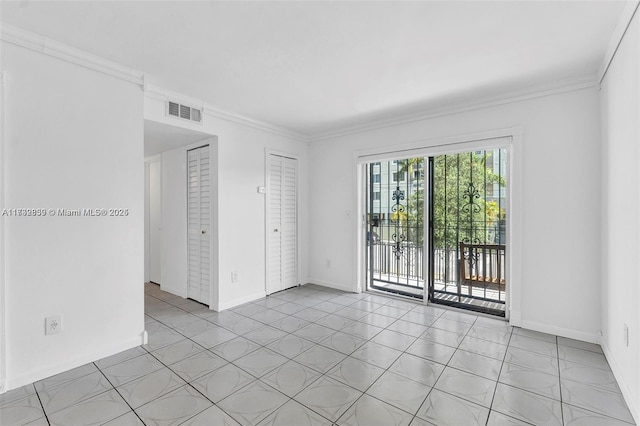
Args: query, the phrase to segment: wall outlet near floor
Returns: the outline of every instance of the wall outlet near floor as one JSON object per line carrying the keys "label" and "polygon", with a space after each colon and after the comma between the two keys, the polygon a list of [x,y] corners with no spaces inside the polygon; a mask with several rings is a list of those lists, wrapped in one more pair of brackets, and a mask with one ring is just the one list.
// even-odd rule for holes
{"label": "wall outlet near floor", "polygon": [[330,268],[331,268],[331,260],[327,258],[325,262],[325,265],[327,269]]}
{"label": "wall outlet near floor", "polygon": [[628,325],[626,324],[624,324],[624,342],[626,347],[630,346],[629,345],[629,332]]}
{"label": "wall outlet near floor", "polygon": [[236,271],[232,271],[231,276],[231,282],[233,283],[237,283],[238,281],[238,272]]}
{"label": "wall outlet near floor", "polygon": [[45,317],[45,335],[48,335],[60,333],[62,330],[62,321],[60,315],[53,315],[55,316]]}

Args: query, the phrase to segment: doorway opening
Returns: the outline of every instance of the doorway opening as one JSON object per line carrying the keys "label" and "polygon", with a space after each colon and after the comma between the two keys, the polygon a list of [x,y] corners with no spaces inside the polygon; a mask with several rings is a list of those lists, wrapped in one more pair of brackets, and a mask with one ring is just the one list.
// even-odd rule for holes
{"label": "doorway opening", "polygon": [[366,215],[367,231],[366,255],[368,288],[416,298],[426,298],[429,302],[467,309],[504,317],[507,297],[507,226],[508,213],[507,170],[508,150],[504,148],[488,148],[480,150],[368,163],[366,183],[367,205]]}
{"label": "doorway opening", "polygon": [[145,161],[145,281],[159,284],[162,290],[185,298],[189,298],[217,309],[217,292],[215,278],[217,274],[217,138],[212,135],[168,124],[145,120],[144,135]]}

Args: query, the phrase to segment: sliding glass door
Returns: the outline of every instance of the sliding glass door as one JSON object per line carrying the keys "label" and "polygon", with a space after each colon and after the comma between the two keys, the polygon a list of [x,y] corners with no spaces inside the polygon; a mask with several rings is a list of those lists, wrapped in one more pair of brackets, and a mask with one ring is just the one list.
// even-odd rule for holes
{"label": "sliding glass door", "polygon": [[368,227],[367,238],[369,286],[375,289],[415,297],[422,297],[425,283],[424,276],[424,158],[410,158],[390,161],[372,163],[368,165],[368,202],[367,219]]}
{"label": "sliding glass door", "polygon": [[416,157],[367,164],[367,279],[369,288],[419,298],[427,296],[430,302],[444,304],[504,316],[507,286],[506,260],[507,189],[507,151],[503,149],[488,149],[423,158]]}

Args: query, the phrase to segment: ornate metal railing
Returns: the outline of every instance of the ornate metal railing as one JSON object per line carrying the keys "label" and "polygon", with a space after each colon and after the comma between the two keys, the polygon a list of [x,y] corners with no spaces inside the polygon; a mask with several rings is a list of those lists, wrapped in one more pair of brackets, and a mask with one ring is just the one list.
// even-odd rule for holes
{"label": "ornate metal railing", "polygon": [[[425,285],[424,272],[426,260],[423,247],[408,243],[398,244],[396,240],[382,241],[374,238],[369,247],[373,278],[378,281],[393,285],[413,287],[419,289],[423,289]],[[459,260],[461,256],[459,245],[455,247],[439,248],[434,249],[434,282],[438,285],[439,291],[455,293],[459,292],[459,273],[460,269]],[[493,265],[494,274],[504,280],[506,273],[506,265],[504,248],[500,251],[496,250],[487,251],[487,265]],[[480,298],[499,301],[503,300],[504,286],[496,291],[490,292],[485,291],[481,294],[475,292]],[[466,294],[471,295],[471,288],[467,288]],[[496,229],[496,233],[501,232]]]}

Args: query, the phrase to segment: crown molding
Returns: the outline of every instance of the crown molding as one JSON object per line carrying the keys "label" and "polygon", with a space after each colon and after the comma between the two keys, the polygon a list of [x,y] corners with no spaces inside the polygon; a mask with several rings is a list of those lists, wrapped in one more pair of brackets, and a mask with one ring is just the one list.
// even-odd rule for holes
{"label": "crown molding", "polygon": [[601,83],[605,76],[610,65],[614,58],[618,48],[622,41],[640,4],[640,0],[626,2],[616,27],[609,41],[608,47],[598,73],[598,82]]}
{"label": "crown molding", "polygon": [[257,120],[231,112],[223,110],[207,103],[202,100],[191,97],[175,92],[170,91],[151,84],[144,84],[145,96],[154,99],[164,101],[170,100],[187,105],[203,109],[203,114],[218,119],[224,120],[266,132],[294,139],[303,142],[308,142],[308,136],[299,132],[265,122]]}
{"label": "crown molding", "polygon": [[203,109],[205,115],[270,133],[304,142],[314,142],[426,120],[509,103],[598,86],[606,71],[625,32],[638,7],[640,0],[626,3],[615,33],[612,37],[607,55],[599,73],[591,77],[560,82],[549,86],[507,93],[496,97],[481,98],[473,102],[462,102],[445,107],[426,109],[418,113],[407,114],[380,120],[373,120],[359,125],[347,126],[328,131],[306,134],[218,108],[201,100],[155,86],[146,83],[144,73],[28,31],[2,23],[0,27],[0,40],[35,51],[102,73],[139,85],[144,89],[145,96],[164,101],[168,99]]}
{"label": "crown molding", "polygon": [[149,98],[164,101],[169,100],[177,102],[181,104],[204,110],[205,105],[204,101],[162,88],[145,82],[144,89],[145,96]]}
{"label": "crown molding", "polygon": [[133,83],[138,85],[143,86],[144,82],[144,74],[138,71],[100,57],[28,31],[3,23],[0,24],[0,39],[5,42],[44,54],[74,64],[99,72]]}
{"label": "crown molding", "polygon": [[462,102],[441,108],[426,109],[417,113],[407,114],[381,120],[377,120],[366,123],[326,132],[315,133],[308,138],[309,142],[317,142],[329,139],[377,130],[385,128],[413,123],[450,115],[462,113],[542,97],[583,89],[599,87],[595,75],[577,79],[560,81],[552,85],[541,86],[536,88],[506,93],[499,96],[480,98],[472,102]]}

